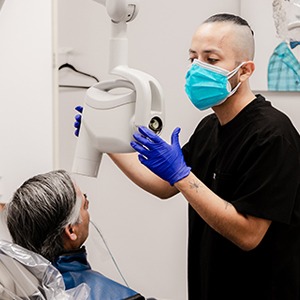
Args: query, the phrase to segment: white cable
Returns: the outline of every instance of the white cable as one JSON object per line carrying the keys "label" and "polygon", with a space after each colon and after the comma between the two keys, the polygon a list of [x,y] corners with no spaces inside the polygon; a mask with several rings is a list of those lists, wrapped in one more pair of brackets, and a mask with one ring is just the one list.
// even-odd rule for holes
{"label": "white cable", "polygon": [[127,287],[129,287],[129,286],[122,273],[120,270],[120,269],[113,255],[112,254],[112,253],[109,248],[108,245],[105,240],[103,235],[100,230],[94,223],[94,222],[90,220],[90,222],[94,227],[99,234],[109,254],[119,274],[123,280]]}

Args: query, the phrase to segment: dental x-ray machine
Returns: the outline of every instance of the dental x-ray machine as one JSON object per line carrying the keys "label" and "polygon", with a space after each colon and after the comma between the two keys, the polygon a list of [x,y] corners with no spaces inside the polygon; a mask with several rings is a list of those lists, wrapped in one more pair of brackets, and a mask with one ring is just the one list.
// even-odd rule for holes
{"label": "dental x-ray machine", "polygon": [[102,157],[102,153],[123,153],[134,152],[129,143],[132,139],[132,135],[136,130],[138,126],[145,126],[151,129],[156,133],[160,133],[164,125],[164,105],[161,87],[157,80],[148,74],[141,71],[128,67],[128,42],[126,33],[127,27],[127,23],[133,20],[137,15],[139,9],[138,4],[138,0],[94,0],[105,6],[108,14],[111,19],[111,30],[109,70],[111,74],[121,77],[113,80],[109,80],[98,83],[88,89],[86,94],[81,124],[80,132],[77,143],[73,165],[73,172],[93,177],[97,177],[98,172]]}

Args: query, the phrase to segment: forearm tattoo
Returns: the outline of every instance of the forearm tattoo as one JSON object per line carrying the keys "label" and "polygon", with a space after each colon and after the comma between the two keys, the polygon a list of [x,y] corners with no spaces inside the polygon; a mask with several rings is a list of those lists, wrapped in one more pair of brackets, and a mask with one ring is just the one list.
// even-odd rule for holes
{"label": "forearm tattoo", "polygon": [[[193,188],[196,192],[197,194],[200,187],[200,183],[195,181],[194,179],[193,181],[189,181],[190,190],[191,188],[193,191]],[[233,205],[230,202],[223,200],[225,205],[225,210]]]}
{"label": "forearm tattoo", "polygon": [[193,181],[189,181],[189,184],[191,189],[195,189],[196,191],[197,194],[198,192],[198,190],[200,186],[199,182],[198,184],[194,179]]}

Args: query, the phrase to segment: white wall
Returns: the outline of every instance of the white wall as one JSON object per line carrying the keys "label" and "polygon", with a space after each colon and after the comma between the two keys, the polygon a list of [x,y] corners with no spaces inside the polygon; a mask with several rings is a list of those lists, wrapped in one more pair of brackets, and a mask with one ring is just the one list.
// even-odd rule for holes
{"label": "white wall", "polygon": [[[0,201],[7,200],[14,189],[24,180],[37,173],[52,170],[54,162],[54,156],[53,124],[52,55],[51,0],[6,0],[0,14],[0,34],[1,38],[0,57],[0,97],[1,101],[0,136],[1,140],[0,157],[0,174],[3,178],[4,194]],[[91,218],[100,228],[129,285],[147,296],[154,296],[161,299],[186,300],[186,201],[179,195],[166,202],[155,199],[132,184],[105,156],[97,179],[77,177],[79,183],[91,200]],[[129,65],[154,75],[160,81],[164,89],[166,98],[167,120],[164,137],[168,138],[173,128],[178,125],[182,127],[181,140],[184,143],[203,114],[194,109],[187,99],[183,91],[184,77],[188,64],[187,60],[190,37],[198,25],[208,16],[218,11],[238,12],[239,0],[210,1],[209,6],[206,1],[193,0],[178,4],[170,0],[161,1],[157,0],[146,1],[141,0],[141,8],[137,19],[128,26],[130,50]],[[78,68],[96,75],[102,79],[106,77],[107,69],[109,22],[104,8],[91,0],[59,0],[59,50],[63,47],[71,47],[74,51],[68,55],[57,53],[58,65],[67,61],[74,64]],[[73,132],[74,105],[82,103],[85,91],[60,90],[60,140],[60,167],[70,170],[76,141]],[[91,233],[87,246],[92,265],[105,274],[122,282],[108,254],[95,229],[91,226]],[[263,93],[278,107],[289,115],[299,130],[299,93]],[[92,83],[91,81],[65,72],[60,72],[60,82],[84,84]]]}
{"label": "white wall", "polygon": [[[83,191],[87,193],[90,199],[90,209],[91,217],[101,229],[109,246],[130,286],[148,297],[153,296],[161,299],[186,300],[186,256],[187,210],[186,201],[179,195],[168,201],[161,201],[146,193],[135,186],[117,169],[109,159],[105,156],[100,167],[98,178],[94,179],[77,176],[77,180]],[[195,109],[184,94],[184,78],[189,64],[188,55],[192,34],[203,20],[212,14],[223,11],[239,13],[239,1],[205,1],[193,0],[182,2],[167,0],[140,0],[140,13],[133,22],[128,24],[129,52],[129,66],[145,71],[158,79],[164,89],[166,104],[166,126],[163,135],[167,139],[175,126],[182,126],[181,143],[185,142],[199,120],[204,114]],[[110,23],[105,8],[91,0],[59,0],[58,5],[58,42],[59,48],[58,65],[69,62],[79,69],[94,75],[101,79],[107,79],[108,61],[108,42],[110,31]],[[74,107],[83,102],[85,91],[60,89],[60,166],[70,170],[76,141],[73,132]],[[94,229],[91,233],[87,246],[92,265],[97,269],[120,282],[122,282]],[[92,84],[92,81],[62,69],[59,74],[60,84]],[[67,48],[73,51],[67,55],[62,52]]]}
{"label": "white wall", "polygon": [[52,76],[52,15],[51,0],[6,0],[0,12],[0,95],[1,102],[0,135],[1,146],[0,151],[0,174],[3,178],[1,183],[4,191],[0,201],[6,201],[10,198],[11,194],[25,179],[39,172],[47,171],[53,167],[52,108],[53,99]]}
{"label": "white wall", "polygon": [[[53,134],[55,126],[53,114],[53,100],[55,93],[52,89],[53,80],[52,49],[52,0],[6,0],[0,14],[0,85],[1,112],[0,125],[0,174],[3,178],[0,182],[5,190],[0,201],[7,201],[15,189],[26,179],[34,174],[51,170],[54,165],[54,145]],[[105,156],[97,179],[76,177],[83,190],[87,192],[91,201],[91,218],[100,228],[129,285],[147,296],[154,296],[161,299],[186,300],[186,235],[187,231],[186,202],[180,195],[166,202],[155,199],[132,184]],[[182,127],[181,140],[184,143],[203,114],[195,110],[187,100],[183,91],[184,77],[188,64],[187,60],[190,38],[193,32],[203,19],[215,12],[224,11],[237,13],[239,8],[239,0],[210,1],[208,6],[206,1],[193,0],[178,4],[173,1],[143,0],[138,18],[128,28],[130,49],[129,65],[145,71],[156,77],[161,83],[164,89],[166,98],[167,120],[164,137],[168,138],[173,128],[178,125]],[[59,51],[64,47],[70,47],[74,51],[68,55],[57,53],[58,64],[68,61],[80,69],[96,75],[101,79],[106,78],[108,52],[109,22],[104,8],[91,0],[60,0],[58,21],[59,29]],[[73,91],[60,89],[60,121],[59,126],[60,140],[60,167],[70,170],[76,139],[73,135],[74,106],[83,102],[84,91]],[[121,282],[122,280],[115,269],[109,256],[95,229],[91,226],[91,234],[87,244],[89,256],[94,267],[105,274]],[[263,92],[274,105],[287,113],[300,130],[299,112],[299,93],[277,93]],[[90,80],[75,76],[65,72],[60,72],[60,81],[66,83],[89,84]]]}

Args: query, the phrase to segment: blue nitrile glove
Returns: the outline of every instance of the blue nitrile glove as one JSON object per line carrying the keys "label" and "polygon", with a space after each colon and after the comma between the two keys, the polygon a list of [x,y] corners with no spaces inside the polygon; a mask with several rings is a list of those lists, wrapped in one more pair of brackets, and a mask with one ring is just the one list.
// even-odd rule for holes
{"label": "blue nitrile glove", "polygon": [[167,143],[152,131],[145,127],[138,127],[139,132],[134,133],[133,137],[134,137],[136,141],[132,141],[131,145],[139,154],[139,158],[140,162],[157,175],[168,182],[172,185],[182,179],[189,175],[191,168],[186,165],[179,142],[178,136],[181,128],[176,128],[173,132],[171,138],[171,145]]}
{"label": "blue nitrile glove", "polygon": [[81,123],[81,115],[83,111],[83,107],[81,106],[77,106],[76,105],[75,110],[79,112],[81,114],[77,114],[75,117],[74,127],[76,128],[75,133],[76,136],[78,137],[80,129]]}

